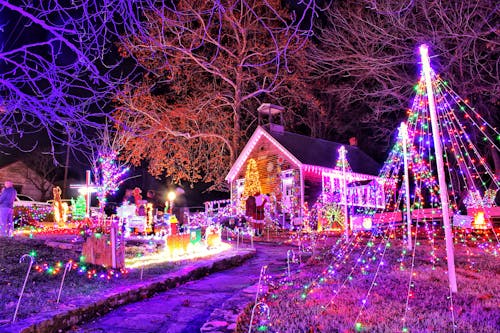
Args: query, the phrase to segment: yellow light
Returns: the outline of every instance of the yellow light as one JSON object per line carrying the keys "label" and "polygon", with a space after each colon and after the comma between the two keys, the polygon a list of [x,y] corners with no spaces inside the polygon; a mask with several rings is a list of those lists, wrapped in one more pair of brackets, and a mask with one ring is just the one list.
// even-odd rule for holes
{"label": "yellow light", "polygon": [[187,260],[201,258],[213,255],[227,251],[232,248],[231,244],[221,242],[218,247],[209,249],[199,249],[190,253],[184,253],[181,255],[172,255],[164,251],[154,254],[150,254],[145,256],[126,259],[125,262],[127,268],[138,268],[145,267],[166,262],[174,262],[183,260]]}
{"label": "yellow light", "polygon": [[372,219],[369,217],[365,218],[363,218],[363,220],[362,225],[365,230],[371,230],[372,226]]}
{"label": "yellow light", "polygon": [[168,191],[167,198],[170,201],[174,201],[176,197],[176,193],[174,191],[170,191],[169,193]]}
{"label": "yellow light", "polygon": [[485,217],[483,211],[479,211],[475,214],[474,219],[474,228],[477,229],[487,229],[488,227],[486,223]]}

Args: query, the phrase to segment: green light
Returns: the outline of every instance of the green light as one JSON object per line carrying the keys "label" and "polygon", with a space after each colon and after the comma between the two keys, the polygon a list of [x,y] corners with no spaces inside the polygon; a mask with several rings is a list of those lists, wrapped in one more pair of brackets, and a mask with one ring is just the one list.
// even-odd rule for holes
{"label": "green light", "polygon": [[305,299],[307,295],[304,293],[302,293],[301,296],[302,299]]}
{"label": "green light", "polygon": [[263,325],[260,325],[257,329],[257,331],[263,332],[268,330],[267,326]]}
{"label": "green light", "polygon": [[407,333],[408,332],[408,328],[407,327],[403,327],[402,331],[403,333]]}
{"label": "green light", "polygon": [[85,262],[85,256],[81,255],[79,258],[80,263],[81,262]]}
{"label": "green light", "polygon": [[362,324],[358,322],[355,324],[355,329],[358,333],[359,332],[362,330]]}
{"label": "green light", "polygon": [[30,251],[29,255],[33,257],[36,257],[37,256],[37,252],[35,250],[31,250],[33,251]]}

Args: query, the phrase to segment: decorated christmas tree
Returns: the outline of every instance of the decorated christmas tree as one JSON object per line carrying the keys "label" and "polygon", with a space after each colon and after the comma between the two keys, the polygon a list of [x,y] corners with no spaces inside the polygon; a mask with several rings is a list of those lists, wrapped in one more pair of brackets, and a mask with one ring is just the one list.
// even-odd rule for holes
{"label": "decorated christmas tree", "polygon": [[255,159],[248,159],[247,166],[245,174],[245,179],[244,188],[242,196],[246,197],[260,193],[261,189],[261,185],[257,165]]}
{"label": "decorated christmas tree", "polygon": [[76,200],[72,198],[71,200],[72,212],[72,216],[73,220],[82,220],[85,218],[86,210],[86,203],[85,198],[81,195],[79,196],[78,196]]}

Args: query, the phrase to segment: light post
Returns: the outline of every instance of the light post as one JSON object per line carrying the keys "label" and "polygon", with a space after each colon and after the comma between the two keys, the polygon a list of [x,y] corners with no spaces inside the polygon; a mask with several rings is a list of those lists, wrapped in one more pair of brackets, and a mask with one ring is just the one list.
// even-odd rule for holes
{"label": "light post", "polygon": [[168,213],[171,214],[172,214],[173,203],[176,198],[176,193],[173,191],[169,191],[167,195],[168,205]]}

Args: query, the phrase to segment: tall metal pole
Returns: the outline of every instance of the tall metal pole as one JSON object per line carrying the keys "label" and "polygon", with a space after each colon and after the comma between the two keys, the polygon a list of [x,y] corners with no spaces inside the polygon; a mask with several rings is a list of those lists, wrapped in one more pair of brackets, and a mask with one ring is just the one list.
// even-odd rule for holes
{"label": "tall metal pole", "polygon": [[91,188],[90,190],[91,182],[91,174],[90,170],[86,170],[86,179],[85,195],[84,196],[86,204],[86,208],[85,217],[88,218],[90,217],[90,210]]}
{"label": "tall metal pole", "polygon": [[348,216],[347,195],[346,169],[345,162],[346,158],[346,149],[344,146],[340,146],[342,147],[338,150],[339,154],[339,157],[342,164],[342,199],[344,207],[344,217],[345,229],[345,233],[346,241],[349,237],[349,221]]}
{"label": "tall metal pole", "polygon": [[407,126],[403,121],[400,126],[400,130],[399,133],[402,138],[403,153],[404,167],[405,189],[406,216],[407,222],[407,246],[408,250],[412,250],[412,237],[411,228],[410,193],[409,181],[408,162],[407,150],[408,138],[408,133]]}
{"label": "tall metal pole", "polygon": [[450,288],[453,293],[457,292],[456,272],[455,271],[454,257],[453,238],[449,214],[449,204],[446,180],[444,171],[443,154],[442,148],[439,136],[437,115],[431,79],[431,71],[430,62],[427,45],[423,44],[420,48],[424,77],[426,82],[426,86],[433,138],[438,175],[438,179],[441,204],[445,235],[448,270]]}
{"label": "tall metal pole", "polygon": [[69,143],[67,143],[66,156],[65,164],[64,169],[63,190],[62,188],[62,198],[66,198],[67,193],[68,193],[67,189],[68,185],[67,183],[68,177],[69,161],[70,147]]}

